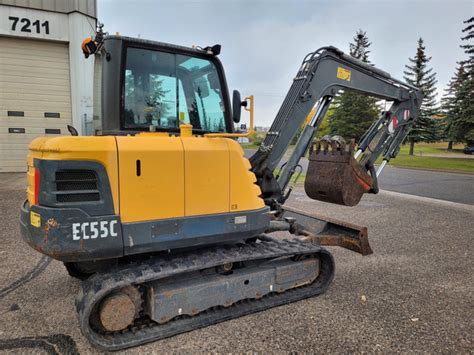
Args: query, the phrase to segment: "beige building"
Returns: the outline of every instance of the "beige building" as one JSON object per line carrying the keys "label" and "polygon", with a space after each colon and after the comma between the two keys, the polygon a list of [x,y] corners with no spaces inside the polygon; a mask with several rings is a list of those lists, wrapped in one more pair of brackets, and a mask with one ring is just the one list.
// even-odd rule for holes
{"label": "beige building", "polygon": [[94,34],[96,25],[96,0],[0,0],[0,172],[25,171],[27,146],[33,138],[40,136],[68,135],[67,124],[72,125],[82,134],[92,134],[93,105],[92,101],[93,83],[93,61],[84,59],[81,50],[81,44],[83,39]]}

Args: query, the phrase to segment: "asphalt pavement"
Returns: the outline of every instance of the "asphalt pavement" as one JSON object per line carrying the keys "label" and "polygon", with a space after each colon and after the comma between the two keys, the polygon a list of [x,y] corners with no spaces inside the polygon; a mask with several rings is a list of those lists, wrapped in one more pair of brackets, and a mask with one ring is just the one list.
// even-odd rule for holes
{"label": "asphalt pavement", "polygon": [[[469,174],[442,172],[425,170],[407,169],[394,167],[387,165],[383,171],[379,178],[379,188],[386,190],[438,199],[455,202],[474,205],[474,174]],[[302,158],[299,162],[303,169],[303,173],[306,173],[308,165],[308,159]],[[256,150],[244,150],[247,157],[251,156]]]}
{"label": "asphalt pavement", "polygon": [[[472,312],[474,308],[474,260],[472,256],[472,239],[474,227],[474,211],[472,206],[386,192],[364,196],[359,206],[350,208],[309,200],[299,186],[294,192],[288,204],[297,208],[367,226],[374,254],[364,257],[347,250],[331,247],[336,261],[336,276],[329,290],[323,295],[222,323],[128,350],[129,354],[175,352],[198,353],[272,353],[276,352],[329,353],[417,353],[472,354],[474,327]],[[0,337],[0,351],[20,353],[73,353],[96,353],[80,332],[74,305],[74,299],[80,282],[69,277],[60,262],[45,258],[21,241],[18,224],[19,206],[25,195],[24,189],[12,178],[9,189],[5,183],[0,191],[0,241]]]}
{"label": "asphalt pavement", "polygon": [[474,205],[474,175],[466,174],[431,171],[399,168],[386,166],[379,179],[379,185],[381,189],[420,196],[466,204]]}

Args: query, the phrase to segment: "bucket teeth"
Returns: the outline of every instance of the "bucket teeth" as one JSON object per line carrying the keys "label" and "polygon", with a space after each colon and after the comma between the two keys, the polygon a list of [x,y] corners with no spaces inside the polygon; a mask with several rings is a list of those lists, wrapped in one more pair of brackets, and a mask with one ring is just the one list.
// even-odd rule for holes
{"label": "bucket teeth", "polygon": [[329,149],[329,142],[327,141],[322,141],[323,147],[324,152],[327,153]]}
{"label": "bucket teeth", "polygon": [[317,154],[320,153],[321,149],[321,141],[319,140],[317,141],[316,142],[316,152]]}
{"label": "bucket teeth", "polygon": [[336,135],[332,137],[327,135],[318,140],[317,140],[315,144],[316,148],[316,153],[319,153],[322,148],[325,154],[330,150],[334,155],[337,151],[341,154],[348,153],[352,154],[354,150],[355,141],[353,138],[350,142],[348,146],[346,142],[341,136]]}
{"label": "bucket teeth", "polygon": [[350,144],[349,142],[349,147],[348,149],[349,153],[353,154],[354,152],[355,143],[355,139],[351,139]]}
{"label": "bucket teeth", "polygon": [[329,149],[329,145],[331,144],[331,137],[328,135],[324,136],[323,136],[319,142],[318,140],[318,148],[319,146],[318,152],[320,151],[321,145],[322,145],[324,153],[327,153]]}

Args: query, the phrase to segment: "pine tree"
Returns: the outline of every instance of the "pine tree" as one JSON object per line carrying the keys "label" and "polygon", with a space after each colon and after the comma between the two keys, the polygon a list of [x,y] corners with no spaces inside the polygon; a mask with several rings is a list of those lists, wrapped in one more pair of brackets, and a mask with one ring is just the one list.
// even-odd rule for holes
{"label": "pine tree", "polygon": [[453,142],[457,142],[462,140],[462,136],[457,128],[456,123],[459,119],[459,105],[457,104],[459,92],[462,84],[466,78],[466,74],[463,63],[460,63],[456,70],[456,74],[452,77],[445,90],[446,92],[441,101],[442,107],[442,111],[445,116],[443,120],[444,126],[443,134],[448,141],[448,150],[452,150]]}
{"label": "pine tree", "polygon": [[163,87],[163,79],[155,78],[150,78],[150,94],[146,98],[145,102],[148,108],[146,116],[148,122],[150,123],[154,120],[158,120],[159,124],[163,124],[159,120],[165,116],[168,112],[170,108],[168,104],[164,102],[164,98],[170,90],[165,90]]}
{"label": "pine tree", "polygon": [[465,36],[460,39],[463,41],[468,41],[467,43],[460,46],[460,47],[464,49],[465,53],[468,55],[468,59],[462,62],[462,64],[466,65],[466,67],[467,71],[471,70],[473,65],[474,65],[474,43],[473,45],[472,41],[474,38],[474,17],[471,17],[471,18],[463,22],[467,24],[467,25],[462,31],[462,32],[467,34]]}
{"label": "pine tree", "polygon": [[460,141],[465,143],[469,146],[474,145],[474,45],[472,42],[474,38],[474,16],[463,22],[467,24],[463,31],[466,35],[460,39],[467,42],[461,46],[469,58],[461,62],[464,66],[465,70],[465,75],[462,81],[455,99],[455,103],[458,114],[455,121],[453,123],[454,128],[458,135]]}
{"label": "pine tree", "polygon": [[142,104],[135,94],[142,89],[144,77],[136,76],[130,71],[125,72],[125,87],[124,91],[125,97],[125,122],[129,125],[134,125],[144,123],[151,124],[153,120],[159,120],[166,115],[170,108],[168,104],[164,102],[164,98],[169,91],[163,88],[163,81],[158,78],[150,78],[148,95],[145,96],[145,109]]}
{"label": "pine tree", "polygon": [[[329,118],[329,127],[331,134],[336,134],[348,139],[355,138],[357,142],[371,125],[373,121],[377,119],[379,112],[377,105],[377,99],[348,91],[336,97],[333,104],[334,110]],[[371,44],[365,32],[359,29],[353,39],[353,43],[349,43],[350,55],[364,62],[369,63],[369,48]]]}
{"label": "pine tree", "polygon": [[369,63],[368,55],[370,52],[368,49],[372,43],[368,39],[366,33],[360,29],[356,33],[356,35],[353,39],[355,43],[349,43],[350,53],[351,56],[360,60],[364,62]]}
{"label": "pine tree", "polygon": [[433,117],[438,111],[436,103],[436,89],[435,84],[437,83],[436,76],[432,68],[428,69],[427,65],[432,57],[426,57],[425,48],[423,44],[423,39],[419,37],[416,54],[413,58],[409,58],[411,65],[405,65],[406,69],[404,79],[410,84],[420,89],[423,95],[423,99],[419,116],[408,136],[408,140],[410,144],[409,154],[413,155],[415,142],[432,142],[438,139],[438,127],[437,123]]}

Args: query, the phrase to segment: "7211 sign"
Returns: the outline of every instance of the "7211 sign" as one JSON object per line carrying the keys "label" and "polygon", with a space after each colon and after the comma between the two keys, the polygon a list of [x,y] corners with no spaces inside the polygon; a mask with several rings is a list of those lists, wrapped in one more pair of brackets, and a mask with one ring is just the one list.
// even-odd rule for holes
{"label": "7211 sign", "polygon": [[33,22],[27,18],[22,18],[12,16],[8,17],[11,22],[11,31],[18,31],[30,33],[34,30],[38,34],[42,33],[49,34],[49,21],[45,21],[41,23],[37,20]]}

